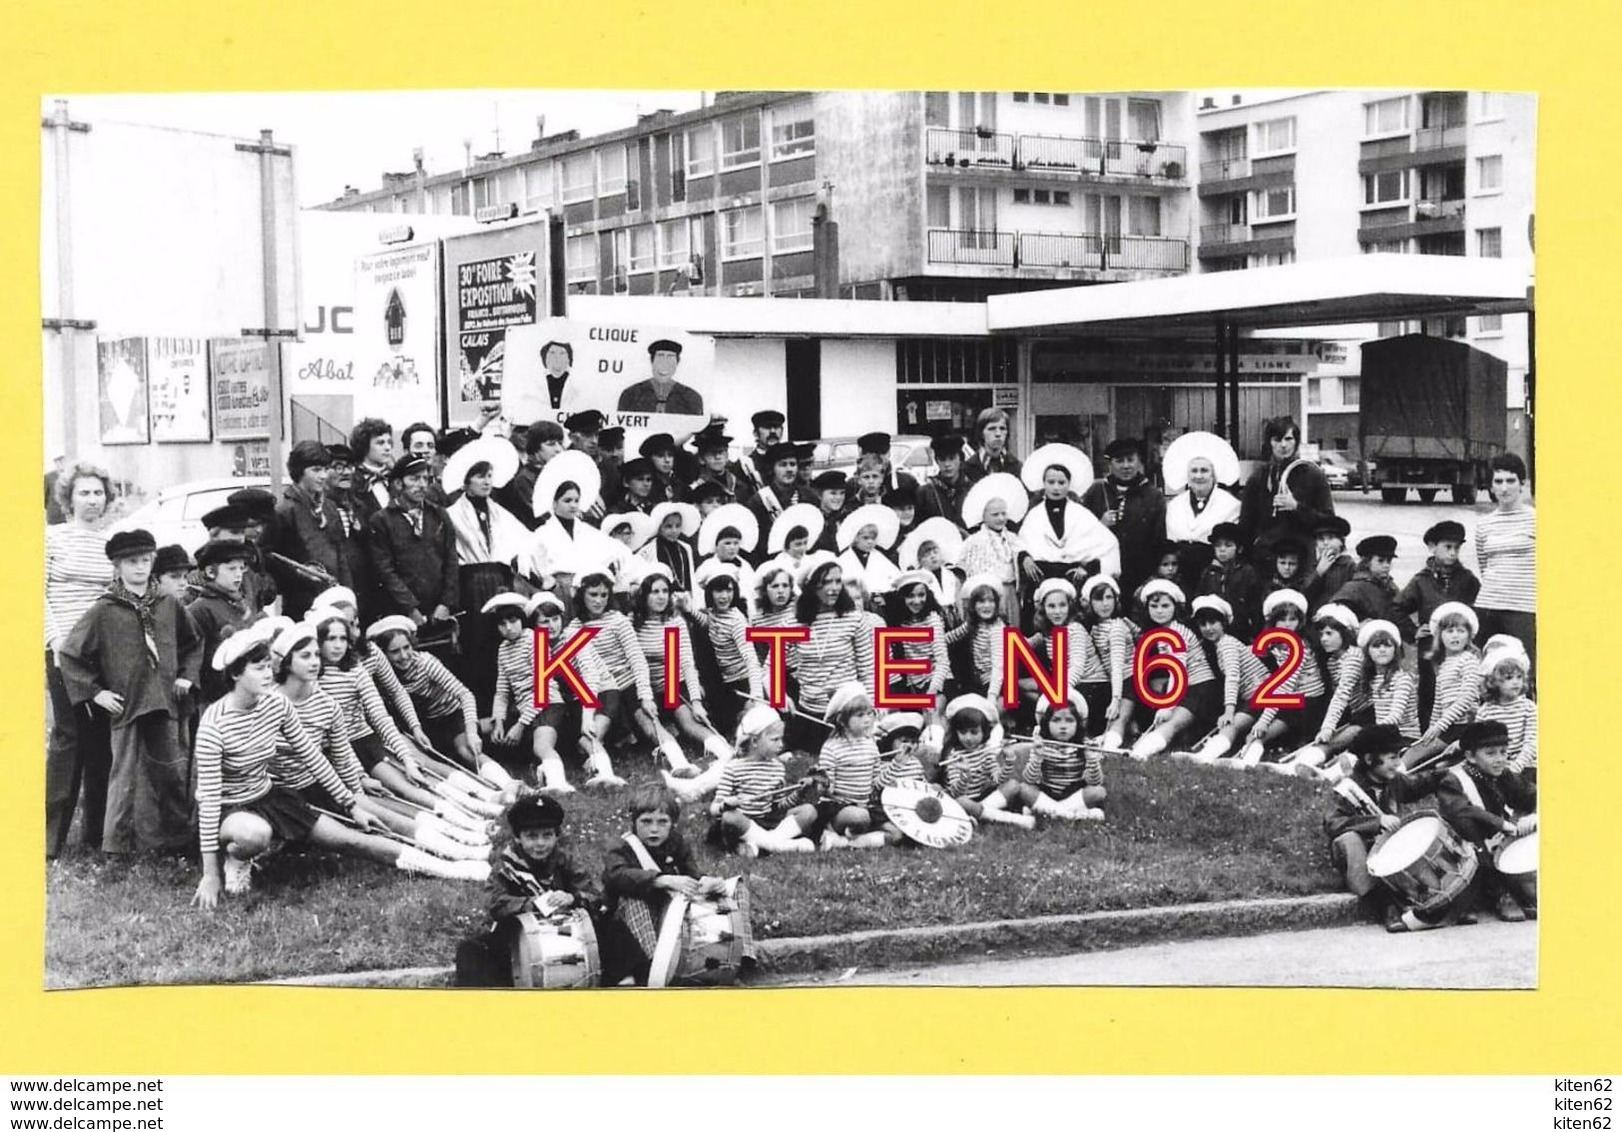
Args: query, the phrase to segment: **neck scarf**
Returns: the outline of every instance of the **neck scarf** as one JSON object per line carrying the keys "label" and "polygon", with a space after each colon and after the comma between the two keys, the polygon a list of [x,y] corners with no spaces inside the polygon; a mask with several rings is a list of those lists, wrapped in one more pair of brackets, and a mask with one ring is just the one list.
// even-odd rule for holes
{"label": "neck scarf", "polygon": [[153,668],[158,668],[159,654],[156,639],[154,608],[158,596],[156,585],[149,581],[146,593],[139,595],[133,593],[116,575],[107,593],[115,600],[135,610],[140,620],[149,661]]}

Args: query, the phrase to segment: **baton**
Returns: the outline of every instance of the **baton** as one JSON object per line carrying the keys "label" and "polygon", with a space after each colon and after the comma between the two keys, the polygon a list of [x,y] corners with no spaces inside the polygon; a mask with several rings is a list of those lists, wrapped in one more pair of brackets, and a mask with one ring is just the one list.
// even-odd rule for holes
{"label": "baton", "polygon": [[763,697],[753,696],[745,694],[743,698],[760,703],[779,711],[786,711],[790,714],[818,725],[829,730],[833,730],[833,724],[793,708],[780,708],[776,707]]}

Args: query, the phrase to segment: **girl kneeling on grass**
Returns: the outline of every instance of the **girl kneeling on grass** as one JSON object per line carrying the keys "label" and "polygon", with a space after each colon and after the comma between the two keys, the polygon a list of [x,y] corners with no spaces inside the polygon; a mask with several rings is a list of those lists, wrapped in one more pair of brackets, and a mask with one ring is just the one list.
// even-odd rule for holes
{"label": "girl kneeling on grass", "polygon": [[999,790],[1003,777],[1003,768],[998,755],[999,747],[989,741],[997,720],[997,712],[990,701],[978,695],[966,694],[953,699],[946,707],[947,736],[936,773],[944,772],[944,786],[970,816],[988,821],[1034,829],[1035,821],[1030,815],[1012,813],[1006,807],[1006,800]]}
{"label": "girl kneeling on grass", "polygon": [[1101,738],[1105,750],[1117,750],[1124,745],[1126,729],[1132,721],[1136,706],[1133,684],[1133,647],[1137,627],[1121,613],[1119,584],[1108,575],[1094,575],[1083,584],[1080,593],[1084,627],[1090,635],[1107,683],[1109,699],[1104,711],[1090,714],[1087,724],[1089,736]]}
{"label": "girl kneeling on grass", "polygon": [[677,674],[678,704],[671,709],[658,704],[650,715],[645,705],[633,717],[638,728],[667,760],[673,779],[693,779],[700,773],[691,763],[671,728],[713,751],[716,743],[729,758],[731,751],[714,731],[703,698],[704,693],[691,646],[691,627],[677,608],[670,571],[663,563],[653,563],[643,577],[636,593],[633,622],[642,659],[649,673],[650,687],[658,689],[661,701],[667,681],[665,661],[665,632],[671,626],[678,630]]}
{"label": "girl kneeling on grass", "polygon": [[425,751],[432,748],[432,742],[424,730],[411,698],[386,657],[359,628],[359,620],[355,594],[348,587],[336,586],[323,591],[317,596],[307,616],[312,617],[329,610],[344,616],[354,632],[351,636],[353,655],[371,677],[379,693],[398,723],[398,729]]}
{"label": "girl kneeling on grass", "polygon": [[1322,720],[1312,740],[1287,756],[1297,773],[1311,777],[1310,771],[1320,767],[1332,756],[1345,749],[1356,731],[1346,734],[1339,724],[1349,714],[1360,712],[1368,706],[1369,700],[1362,676],[1365,658],[1356,643],[1359,621],[1357,613],[1349,606],[1330,602],[1313,613],[1308,636],[1303,643],[1315,659],[1326,686],[1326,704]]}
{"label": "girl kneeling on grass", "polygon": [[816,828],[817,809],[809,804],[796,804],[787,789],[785,772],[780,756],[783,749],[784,724],[776,711],[763,704],[748,709],[739,723],[736,737],[737,755],[722,768],[710,812],[713,818],[712,835],[741,856],[752,857],[760,853],[813,852],[816,847],[806,836]]}
{"label": "girl kneeling on grass", "polygon": [[589,787],[622,787],[626,780],[616,775],[604,742],[614,728],[633,733],[631,722],[638,707],[650,718],[658,718],[648,666],[630,619],[611,607],[613,583],[608,574],[594,568],[579,579],[574,595],[574,616],[562,635],[566,641],[585,628],[594,628],[598,632],[578,654],[580,669],[600,702],[589,727],[583,726],[583,740],[589,749],[592,775],[585,784]]}
{"label": "girl kneeling on grass", "polygon": [[1105,815],[1100,806],[1106,795],[1098,750],[1080,747],[1089,706],[1079,693],[1072,690],[1067,703],[1055,706],[1043,696],[1036,709],[1038,735],[1042,741],[1029,746],[1019,778],[1007,780],[992,798],[1001,797],[1004,806],[1015,812],[1027,808],[1034,814],[1071,820],[1103,820]]}
{"label": "girl kneeling on grass", "polygon": [[[345,852],[410,871],[456,879],[486,880],[489,870],[487,861],[441,861],[414,847],[368,833],[377,821],[363,809],[304,730],[291,703],[273,687],[269,645],[263,635],[250,629],[226,638],[212,660],[231,690],[203,712],[195,743],[199,840],[203,871],[193,902],[207,910],[216,907],[221,891],[239,895],[251,887],[252,860],[277,838]],[[272,784],[269,771],[279,741],[286,743],[352,818],[355,829],[332,817],[317,814],[297,792]]]}

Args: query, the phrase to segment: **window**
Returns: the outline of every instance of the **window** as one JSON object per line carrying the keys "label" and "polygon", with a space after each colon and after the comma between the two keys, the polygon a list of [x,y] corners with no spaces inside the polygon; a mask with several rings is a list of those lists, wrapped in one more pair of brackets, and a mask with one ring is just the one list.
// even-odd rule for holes
{"label": "window", "polygon": [[1150,196],[1131,196],[1128,205],[1128,234],[1135,236],[1157,237],[1161,235],[1160,198]]}
{"label": "window", "polygon": [[598,275],[598,237],[594,234],[570,237],[565,240],[565,254],[566,276],[569,281],[595,280]]}
{"label": "window", "polygon": [[658,262],[660,267],[683,267],[688,263],[690,256],[688,230],[688,217],[660,222],[658,235],[659,247]]}
{"label": "window", "polygon": [[1013,101],[1016,103],[1028,103],[1030,100],[1030,92],[1018,91],[1013,92]]}
{"label": "window", "polygon": [[441,215],[448,214],[451,209],[451,196],[450,189],[433,189],[428,192],[430,213]]}
{"label": "window", "polygon": [[613,145],[597,152],[598,178],[598,186],[597,195],[604,197],[617,195],[625,191],[627,171],[626,152],[624,145]]}
{"label": "window", "polygon": [[[1360,376],[1349,376],[1340,378],[1341,402],[1344,408],[1352,408],[1360,405],[1360,394],[1361,380]],[[1345,447],[1344,443],[1339,447]]]}
{"label": "window", "polygon": [[1070,103],[1070,97],[1068,93],[1053,93],[1053,105],[1058,106],[1068,106]]}
{"label": "window", "polygon": [[1071,193],[1068,191],[1063,191],[1055,190],[1052,195],[1052,200],[1054,205],[1068,207],[1071,203]]}
{"label": "window", "polygon": [[730,169],[758,163],[760,159],[760,120],[757,112],[730,119],[722,123],[722,167]]}
{"label": "window", "polygon": [[815,208],[815,198],[805,197],[774,203],[772,213],[772,246],[774,254],[810,250],[813,245],[813,219]]}
{"label": "window", "polygon": [[1503,93],[1499,92],[1480,92],[1479,96],[1477,121],[1493,121],[1502,119],[1504,115]]}
{"label": "window", "polygon": [[1401,132],[1409,130],[1409,114],[1410,98],[1403,96],[1365,104],[1365,135],[1370,137]]}
{"label": "window", "polygon": [[654,225],[650,224],[642,224],[628,229],[627,245],[622,261],[630,272],[644,272],[653,270],[656,262]]}
{"label": "window", "polygon": [[464,182],[453,186],[451,190],[451,211],[453,215],[462,216],[468,216],[472,211],[469,206],[469,185]]}
{"label": "window", "polygon": [[1050,95],[1046,92],[1033,92],[1034,101],[1038,104],[1047,105],[1050,101]]}
{"label": "window", "polygon": [[1495,314],[1478,317],[1478,333],[1482,335],[1494,335],[1502,333],[1502,315]]}
{"label": "window", "polygon": [[926,198],[926,227],[945,229],[951,227],[950,189],[944,186],[932,185],[928,187]]}
{"label": "window", "polygon": [[1030,190],[1025,188],[1017,188],[1013,190],[1013,197],[1014,203],[1025,204],[1030,202]]}
{"label": "window", "polygon": [[748,258],[761,255],[763,249],[762,214],[759,206],[731,210],[722,214],[722,255],[724,259]]}
{"label": "window", "polygon": [[1157,101],[1150,100],[1128,99],[1127,104],[1127,115],[1128,135],[1132,140],[1147,141],[1159,141],[1161,136],[1161,104]]}
{"label": "window", "polygon": [[580,153],[564,158],[562,164],[562,202],[573,203],[591,199],[593,195],[593,162],[592,155],[588,153]]}
{"label": "window", "polygon": [[1292,264],[1296,262],[1296,254],[1294,249],[1280,252],[1260,254],[1251,257],[1250,267],[1271,267]]}
{"label": "window", "polygon": [[1407,322],[1400,321],[1382,321],[1377,324],[1377,338],[1388,338],[1401,336],[1409,332]]}
{"label": "window", "polygon": [[1501,154],[1476,158],[1477,184],[1478,194],[1502,191],[1503,161]]}
{"label": "window", "polygon": [[1392,240],[1374,241],[1363,245],[1363,254],[1406,254],[1408,250],[1408,242],[1406,238]]}
{"label": "window", "polygon": [[1295,187],[1291,185],[1272,189],[1256,190],[1251,212],[1253,224],[1289,218],[1294,216],[1296,209]]}
{"label": "window", "polygon": [[1045,205],[1050,203],[1051,197],[1049,190],[1041,189],[1037,189],[1032,191],[1032,199],[1034,204]]}
{"label": "window", "polygon": [[1294,116],[1255,123],[1256,139],[1254,153],[1258,156],[1293,151],[1296,147],[1296,119]]}
{"label": "window", "polygon": [[501,196],[499,182],[495,177],[482,177],[475,179],[472,183],[473,195],[473,206],[475,210],[501,203]]}
{"label": "window", "polygon": [[1395,170],[1364,175],[1364,204],[1368,206],[1400,204],[1408,201],[1408,170]]}
{"label": "window", "polygon": [[688,177],[694,177],[712,175],[716,170],[716,146],[713,124],[707,123],[690,129],[685,135],[686,145],[686,171]]}
{"label": "window", "polygon": [[549,163],[529,166],[523,170],[523,188],[524,204],[526,209],[543,209],[549,207],[552,202],[552,171]]}
{"label": "window", "polygon": [[1502,258],[1502,228],[1484,228],[1476,230],[1477,240],[1477,255],[1486,258]]}
{"label": "window", "polygon": [[1307,380],[1307,395],[1306,402],[1308,408],[1320,408],[1322,404],[1322,385],[1324,379],[1314,377]]}
{"label": "window", "polygon": [[776,160],[811,155],[815,150],[815,126],[812,100],[807,99],[777,107],[772,110],[772,159]]}

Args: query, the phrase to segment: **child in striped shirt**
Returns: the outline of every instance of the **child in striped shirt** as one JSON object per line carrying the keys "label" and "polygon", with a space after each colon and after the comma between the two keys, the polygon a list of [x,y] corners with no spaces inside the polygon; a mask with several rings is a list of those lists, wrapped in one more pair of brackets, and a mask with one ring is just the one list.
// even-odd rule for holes
{"label": "child in striped shirt", "polygon": [[1434,610],[1430,623],[1434,652],[1429,662],[1434,670],[1434,694],[1431,712],[1419,742],[1410,747],[1404,759],[1404,765],[1411,766],[1440,752],[1458,740],[1473,717],[1480,700],[1481,686],[1479,656],[1472,642],[1480,627],[1475,611],[1460,603],[1448,602]]}
{"label": "child in striped shirt", "polygon": [[893,846],[905,843],[907,839],[882,810],[882,794],[885,788],[904,783],[924,783],[928,775],[918,753],[925,720],[921,714],[906,712],[888,712],[879,716],[874,730],[880,753],[880,763],[869,808],[874,821],[884,834],[887,844]]}
{"label": "child in striped shirt", "polygon": [[1028,830],[1035,827],[1034,817],[1013,813],[1006,808],[999,790],[1004,778],[1004,768],[998,755],[1000,748],[989,741],[997,722],[997,711],[990,701],[978,695],[966,694],[955,698],[946,706],[947,734],[936,773],[944,776],[944,786],[971,817],[991,822],[1016,825]]}
{"label": "child in striped shirt", "polygon": [[504,770],[483,754],[474,695],[434,656],[416,651],[414,626],[409,618],[391,614],[368,627],[367,635],[373,640],[412,699],[430,742],[430,749],[442,757],[451,756],[462,765],[507,786],[511,780]]}
{"label": "child in striped shirt", "polygon": [[986,574],[968,576],[960,591],[961,621],[946,638],[951,665],[953,690],[958,694],[972,693],[996,698],[1002,695],[1004,631],[1007,624],[1002,614],[1001,585],[994,576]]}
{"label": "child in striped shirt", "polygon": [[615,728],[634,733],[631,724],[638,707],[650,718],[658,716],[648,665],[629,617],[612,608],[613,582],[607,574],[593,569],[579,579],[574,595],[574,616],[562,635],[567,640],[584,628],[595,628],[598,632],[578,654],[580,670],[592,669],[598,676],[591,684],[599,705],[584,738],[590,748],[593,774],[586,786],[624,786],[624,779],[615,774],[604,741]]}
{"label": "child in striped shirt", "polygon": [[[549,678],[544,708],[537,705],[535,636],[524,619],[529,602],[517,592],[497,593],[482,606],[481,614],[492,619],[497,639],[496,676],[490,717],[479,725],[497,752],[520,752],[528,731],[534,778],[541,789],[561,794],[573,793],[556,743],[566,709],[555,676]],[[549,642],[556,641],[561,627],[562,602],[550,594],[550,601],[537,604],[537,623],[548,630]]]}
{"label": "child in striped shirt", "polygon": [[[1379,725],[1393,727],[1409,743],[1419,737],[1415,678],[1401,667],[1400,625],[1376,618],[1359,628],[1354,649],[1347,650],[1348,657],[1355,658],[1355,668],[1344,666],[1314,744],[1331,753],[1346,751],[1363,728]],[[1343,771],[1349,772],[1348,759],[1341,759]]]}
{"label": "child in striped shirt", "polygon": [[[1327,707],[1327,691],[1316,653],[1298,639],[1306,620],[1307,600],[1299,590],[1281,589],[1267,595],[1262,606],[1264,628],[1281,628],[1297,635],[1298,643],[1294,650],[1282,644],[1272,645],[1263,661],[1275,673],[1294,656],[1299,657],[1296,670],[1272,690],[1272,696],[1299,695],[1303,697],[1303,706],[1283,712],[1277,707],[1265,708],[1257,720],[1241,758],[1242,764],[1248,766],[1259,765],[1269,750],[1276,747],[1293,752],[1317,732]],[[1296,774],[1290,764],[1267,764],[1279,768],[1281,773]]]}
{"label": "child in striped shirt", "polygon": [[760,853],[813,852],[816,847],[806,835],[816,829],[817,813],[815,806],[796,802],[788,785],[781,757],[785,730],[778,712],[763,704],[757,704],[744,713],[736,734],[737,755],[721,769],[711,810],[713,835],[740,856],[753,857]]}
{"label": "child in striped shirt", "polygon": [[732,753],[711,727],[702,684],[694,658],[689,625],[678,609],[670,571],[663,563],[654,564],[637,587],[632,620],[639,649],[657,697],[657,710],[651,715],[640,709],[634,717],[638,727],[670,764],[670,778],[689,779],[699,775],[671,728],[711,749],[718,743],[727,758]]}
{"label": "child in striped shirt", "polygon": [[[1328,699],[1323,720],[1312,739],[1286,757],[1297,773],[1308,778],[1333,755],[1345,749],[1354,733],[1337,734],[1340,721],[1362,710],[1369,702],[1367,687],[1361,677],[1364,665],[1364,653],[1354,644],[1360,617],[1353,607],[1330,601],[1313,613],[1309,633],[1303,644],[1313,654],[1325,682]],[[1329,722],[1333,713],[1334,725]]]}
{"label": "child in striped shirt", "polygon": [[1535,783],[1538,731],[1536,703],[1525,696],[1528,679],[1529,660],[1519,640],[1507,635],[1495,635],[1487,641],[1481,664],[1485,697],[1476,710],[1475,720],[1502,723],[1508,734],[1507,753],[1509,769]]}
{"label": "child in striped shirt", "polygon": [[1099,574],[1087,579],[1080,592],[1083,620],[1105,674],[1109,697],[1103,712],[1089,714],[1087,722],[1088,735],[1100,738],[1105,749],[1114,750],[1124,745],[1125,733],[1135,711],[1136,701],[1133,686],[1133,646],[1136,635],[1136,626],[1121,613],[1119,584],[1110,576]]}
{"label": "child in striped shirt", "polygon": [[[1181,700],[1175,705],[1153,711],[1152,719],[1129,752],[1133,758],[1143,760],[1163,752],[1180,736],[1198,737],[1201,743],[1222,716],[1222,688],[1195,633],[1178,619],[1178,611],[1186,599],[1176,583],[1155,577],[1138,589],[1149,622],[1138,639],[1157,629],[1169,629],[1181,639],[1183,647],[1178,655],[1186,671],[1186,686]],[[1161,684],[1162,678],[1157,674],[1150,677],[1151,684]],[[1163,654],[1170,651],[1164,644],[1154,650]],[[1150,710],[1145,706],[1140,706],[1140,718]],[[1157,692],[1165,693],[1167,686],[1156,687]]]}
{"label": "child in striped shirt", "polygon": [[892,646],[896,659],[928,662],[931,667],[925,672],[892,677],[890,691],[909,694],[926,694],[932,697],[937,708],[950,671],[946,629],[940,606],[931,589],[929,576],[921,571],[915,570],[900,574],[891,592],[885,596],[886,619],[890,627],[928,630],[932,635],[928,641],[908,641]]}
{"label": "child in striped shirt", "polygon": [[1036,710],[1039,742],[1027,746],[1023,766],[1017,779],[1010,779],[984,802],[985,809],[1029,810],[1034,814],[1071,820],[1103,820],[1106,814],[1099,807],[1106,795],[1098,750],[1077,746],[1083,739],[1088,706],[1079,693],[1071,692],[1069,702],[1055,706],[1044,697]]}
{"label": "child in striped shirt", "polygon": [[711,718],[721,734],[732,733],[747,707],[762,695],[762,670],[753,646],[746,639],[748,620],[738,603],[749,582],[728,564],[716,559],[709,559],[699,568],[697,580],[703,591],[704,608],[695,611],[693,618],[706,633],[721,672],[723,686],[712,690],[709,698]]}
{"label": "child in striped shirt", "polygon": [[882,830],[874,829],[869,806],[879,768],[879,751],[873,736],[876,719],[871,697],[860,683],[850,682],[839,685],[830,696],[823,718],[832,726],[832,733],[821,747],[815,770],[827,781],[824,800],[818,805],[818,816],[824,828],[820,848],[881,848],[886,842]]}
{"label": "child in striped shirt", "polygon": [[1209,593],[1194,599],[1192,609],[1195,625],[1201,639],[1201,647],[1220,679],[1222,690],[1222,710],[1216,725],[1216,732],[1192,754],[1195,761],[1212,762],[1229,754],[1241,744],[1252,728],[1260,712],[1251,705],[1257,689],[1270,673],[1267,667],[1248,645],[1228,632],[1236,613],[1227,599]]}

